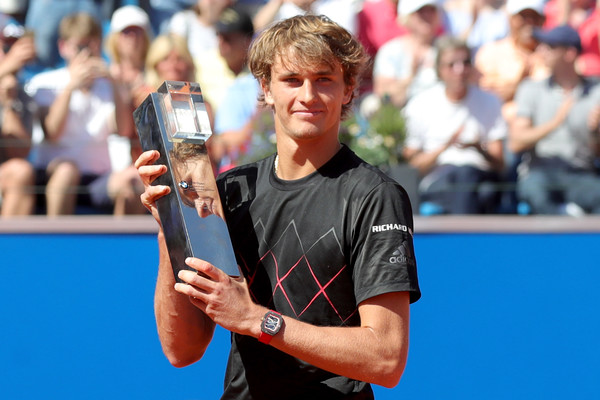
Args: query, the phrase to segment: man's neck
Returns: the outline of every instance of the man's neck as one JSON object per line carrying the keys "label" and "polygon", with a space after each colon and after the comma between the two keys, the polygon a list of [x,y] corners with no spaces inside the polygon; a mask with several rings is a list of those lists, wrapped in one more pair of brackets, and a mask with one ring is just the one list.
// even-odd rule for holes
{"label": "man's neck", "polygon": [[555,70],[552,76],[553,82],[562,88],[566,90],[571,90],[581,83],[581,77],[577,73],[574,68],[565,67],[559,70]]}
{"label": "man's neck", "polygon": [[276,168],[276,172],[278,177],[285,180],[296,180],[308,176],[317,170],[326,163],[340,150],[341,145],[336,136],[335,140],[317,141],[305,141],[300,143],[289,138],[285,138],[286,143],[280,143],[278,138],[278,156]]}
{"label": "man's neck", "polygon": [[464,88],[458,89],[451,89],[447,87],[446,86],[445,92],[446,96],[451,102],[456,103],[457,103],[463,100],[467,95],[468,91],[468,87],[466,85]]}

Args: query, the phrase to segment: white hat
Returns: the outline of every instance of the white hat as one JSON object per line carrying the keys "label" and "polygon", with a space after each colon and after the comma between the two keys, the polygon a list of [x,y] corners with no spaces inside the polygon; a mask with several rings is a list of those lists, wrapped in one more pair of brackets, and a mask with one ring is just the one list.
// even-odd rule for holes
{"label": "white hat", "polygon": [[0,12],[7,14],[17,14],[26,11],[27,2],[20,0],[0,0]]}
{"label": "white hat", "polygon": [[399,0],[398,7],[398,14],[401,16],[407,16],[417,11],[421,8],[428,5],[434,6],[438,6],[438,0]]}
{"label": "white hat", "polygon": [[531,9],[535,11],[540,15],[544,15],[544,10],[545,0],[507,0],[506,6],[506,10],[509,15],[514,15],[526,9]]}
{"label": "white hat", "polygon": [[111,18],[110,29],[111,32],[119,32],[130,26],[135,26],[143,28],[147,33],[151,32],[149,17],[144,10],[137,6],[131,5],[126,5],[115,10]]}

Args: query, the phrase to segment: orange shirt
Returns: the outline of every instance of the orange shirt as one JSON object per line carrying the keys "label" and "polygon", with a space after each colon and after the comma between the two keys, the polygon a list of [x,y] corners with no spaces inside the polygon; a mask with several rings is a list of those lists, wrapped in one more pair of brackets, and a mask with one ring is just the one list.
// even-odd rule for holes
{"label": "orange shirt", "polygon": [[528,77],[534,79],[542,79],[549,76],[549,72],[538,52],[527,52],[517,47],[511,36],[503,39],[483,45],[477,53],[475,60],[475,66],[479,74],[479,84],[483,89],[491,91],[500,96],[503,101],[511,100],[518,85],[524,78]]}

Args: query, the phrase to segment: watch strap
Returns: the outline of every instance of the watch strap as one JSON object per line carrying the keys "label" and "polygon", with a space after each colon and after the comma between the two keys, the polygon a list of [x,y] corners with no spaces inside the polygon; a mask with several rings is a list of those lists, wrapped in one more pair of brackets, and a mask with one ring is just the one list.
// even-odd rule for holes
{"label": "watch strap", "polygon": [[[279,313],[270,309],[264,316],[261,322],[261,331],[258,338],[258,341],[264,344],[269,344],[275,334],[279,332],[280,329],[283,324],[283,316]],[[276,319],[276,324],[273,326],[266,326],[266,324],[271,322]]]}

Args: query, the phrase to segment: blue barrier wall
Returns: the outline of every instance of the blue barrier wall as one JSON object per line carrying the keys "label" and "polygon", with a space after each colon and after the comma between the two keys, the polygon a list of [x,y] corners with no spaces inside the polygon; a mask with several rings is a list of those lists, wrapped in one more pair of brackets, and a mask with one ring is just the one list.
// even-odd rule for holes
{"label": "blue barrier wall", "polygon": [[[419,233],[414,237],[423,298],[411,307],[411,340],[408,366],[400,384],[394,389],[375,388],[377,399],[532,399],[600,399],[599,293],[600,271],[600,232],[570,233]],[[162,354],[154,325],[152,301],[157,259],[154,234],[132,233],[125,234],[17,233],[0,233],[0,252],[2,256],[0,354],[0,399],[219,399],[229,339],[225,331],[219,329],[205,359],[195,365],[182,369],[171,367]]]}

